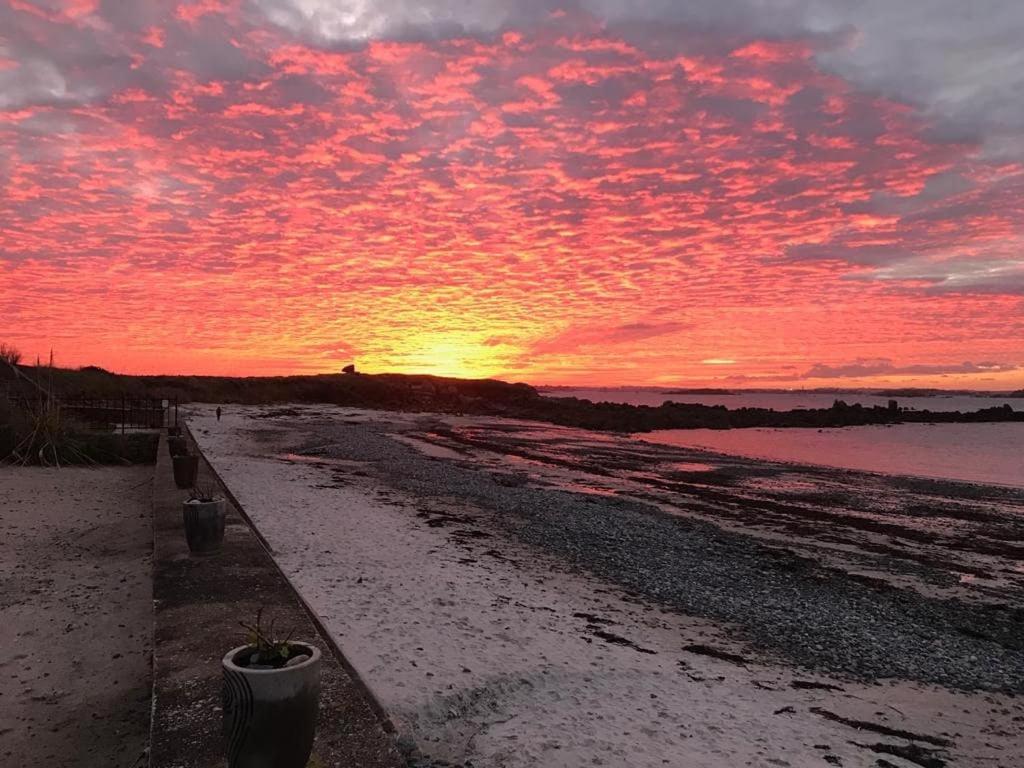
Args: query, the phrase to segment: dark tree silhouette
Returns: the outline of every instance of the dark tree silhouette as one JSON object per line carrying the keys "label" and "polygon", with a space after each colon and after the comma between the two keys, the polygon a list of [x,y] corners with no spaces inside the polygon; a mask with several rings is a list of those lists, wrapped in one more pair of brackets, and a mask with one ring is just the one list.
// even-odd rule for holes
{"label": "dark tree silhouette", "polygon": [[9,344],[0,342],[0,362],[4,362],[11,366],[18,365],[22,358],[21,352],[15,347]]}

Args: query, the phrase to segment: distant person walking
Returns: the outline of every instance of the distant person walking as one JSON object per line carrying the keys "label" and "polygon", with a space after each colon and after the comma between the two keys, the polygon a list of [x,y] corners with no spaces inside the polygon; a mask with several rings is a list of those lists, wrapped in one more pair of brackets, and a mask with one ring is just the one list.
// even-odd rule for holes
{"label": "distant person walking", "polygon": [[218,423],[221,419],[222,409],[218,406],[215,412]]}

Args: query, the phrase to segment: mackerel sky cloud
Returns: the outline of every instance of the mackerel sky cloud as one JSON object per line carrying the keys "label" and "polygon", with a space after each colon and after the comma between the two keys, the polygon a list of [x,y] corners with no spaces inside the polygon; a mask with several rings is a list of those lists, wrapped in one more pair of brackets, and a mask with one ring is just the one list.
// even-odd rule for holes
{"label": "mackerel sky cloud", "polygon": [[59,361],[134,372],[275,373],[334,371],[353,359],[364,369],[498,376],[544,383],[783,385],[908,384],[1018,388],[1024,383],[1024,8],[1014,2],[957,3],[940,0],[892,2],[709,0],[698,2],[422,2],[350,0],[198,0],[176,3],[6,0],[0,7],[0,336],[33,355],[55,350]]}

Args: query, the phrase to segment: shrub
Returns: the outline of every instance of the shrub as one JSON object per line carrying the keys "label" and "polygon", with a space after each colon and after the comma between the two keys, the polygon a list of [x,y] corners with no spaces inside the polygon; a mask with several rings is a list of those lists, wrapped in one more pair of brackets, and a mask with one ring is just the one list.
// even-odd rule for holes
{"label": "shrub", "polygon": [[21,352],[14,346],[6,343],[0,342],[0,362],[5,363],[10,366],[15,366],[19,364],[22,358]]}
{"label": "shrub", "polygon": [[93,431],[65,414],[54,394],[54,370],[51,356],[49,365],[36,364],[33,397],[18,407],[6,401],[0,401],[0,460],[22,465],[33,464],[58,467],[67,465],[151,463],[155,461],[158,438],[155,434],[118,435]]}

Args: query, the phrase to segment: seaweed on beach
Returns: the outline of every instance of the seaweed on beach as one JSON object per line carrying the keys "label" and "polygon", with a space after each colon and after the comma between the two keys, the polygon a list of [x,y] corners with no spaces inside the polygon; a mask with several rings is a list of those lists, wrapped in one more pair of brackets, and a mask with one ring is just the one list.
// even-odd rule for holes
{"label": "seaweed on beach", "polygon": [[[848,528],[860,548],[858,557],[876,557],[868,548],[878,534],[870,529],[866,538],[849,514],[799,516],[805,510],[750,490],[724,497],[697,486],[681,502],[691,514],[671,515],[631,498],[596,497],[528,484],[512,487],[497,481],[487,463],[435,462],[387,436],[388,425],[325,423],[317,425],[309,439],[332,447],[326,451],[334,458],[363,462],[387,486],[413,494],[425,506],[456,499],[461,510],[479,509],[473,524],[561,558],[571,570],[580,569],[620,587],[645,603],[683,614],[725,623],[751,660],[783,659],[797,667],[853,680],[905,679],[960,689],[1020,693],[1024,660],[1020,646],[1021,626],[1013,611],[964,600],[926,595],[890,580],[848,570],[789,547],[774,545],[745,533],[724,529],[703,516],[753,523],[783,524],[795,514],[801,525],[797,541],[826,540]],[[904,534],[915,530],[899,523],[898,509],[887,514],[881,535],[898,536],[906,550],[883,555],[893,573],[947,573],[951,562],[939,562],[950,540],[928,534],[922,551]],[[888,498],[919,504],[919,496],[882,484]],[[849,489],[865,480],[858,475],[835,471]],[[984,626],[984,636],[961,629]],[[936,559],[922,564],[913,559],[917,555]]]}

